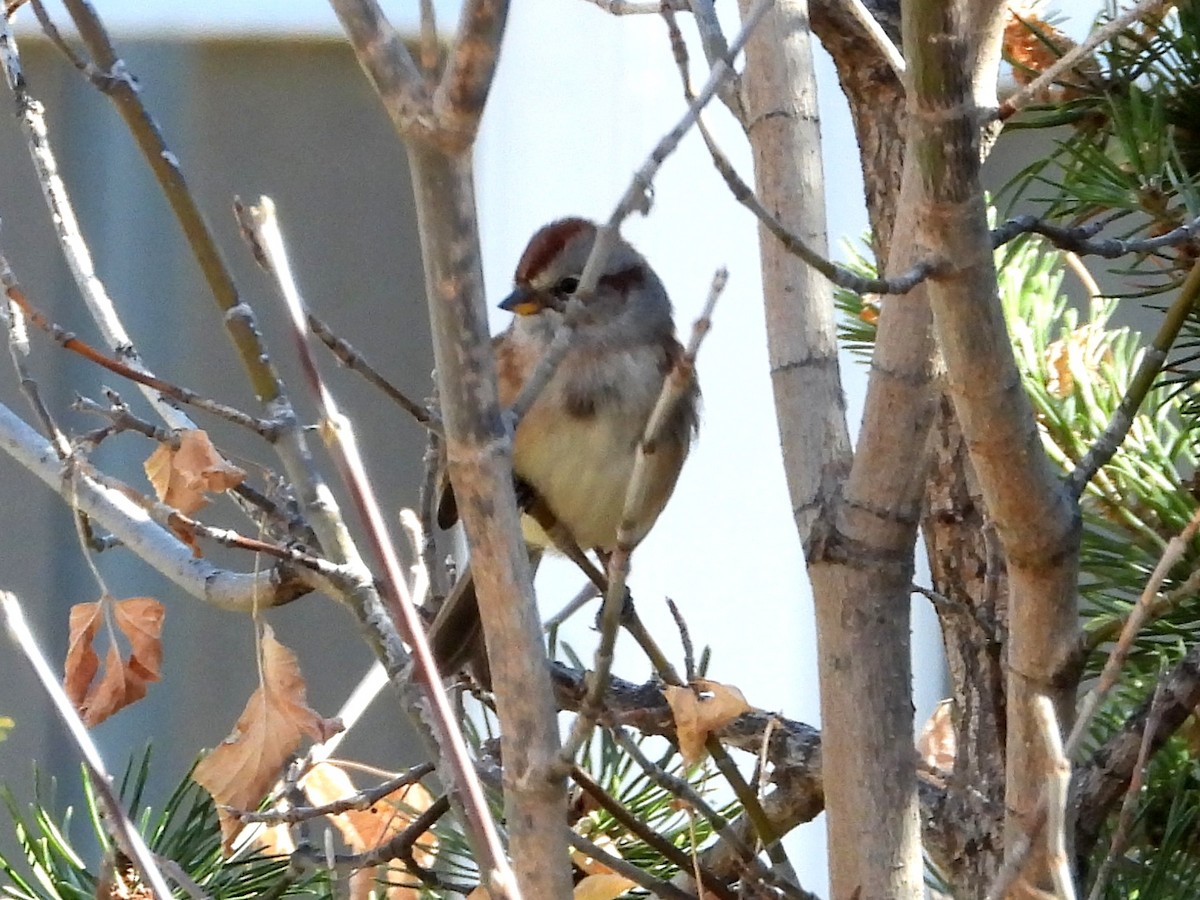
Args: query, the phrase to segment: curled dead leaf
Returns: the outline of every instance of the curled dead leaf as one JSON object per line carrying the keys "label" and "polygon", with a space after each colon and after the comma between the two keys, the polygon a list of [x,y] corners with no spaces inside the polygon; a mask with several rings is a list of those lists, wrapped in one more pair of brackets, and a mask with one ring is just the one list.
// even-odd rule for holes
{"label": "curled dead leaf", "polygon": [[[64,664],[64,689],[88,728],[96,725],[120,710],[145,696],[148,683],[159,680],[162,660],[161,632],[165,611],[161,604],[152,598],[137,597],[121,600],[103,599],[97,602],[74,605],[70,611],[68,652]],[[95,680],[101,666],[93,643],[103,619],[106,604],[117,627],[130,643],[130,656],[123,661],[120,648],[110,640],[101,677]]]}
{"label": "curled dead leaf", "polygon": [[220,806],[240,810],[255,809],[274,783],[281,769],[306,734],[317,742],[324,741],[341,729],[340,722],[323,718],[306,705],[306,685],[294,654],[275,639],[271,627],[264,626],[260,644],[262,683],[249,699],[231,734],[196,766],[192,778],[208,790],[217,805],[225,850],[229,851],[240,828],[238,818]]}
{"label": "curled dead leaf", "polygon": [[741,692],[735,687],[704,679],[696,679],[687,687],[669,686],[663,689],[675,722],[677,739],[684,761],[691,766],[703,758],[705,744],[709,735],[751,709]]}
{"label": "curled dead leaf", "polygon": [[[348,811],[327,817],[335,824],[349,848],[357,854],[373,849],[399,835],[415,817],[431,806],[435,798],[418,782],[401,787],[366,809]],[[377,866],[355,872],[351,878],[351,898],[365,900],[382,883],[389,885],[386,894],[388,900],[416,900],[420,895],[420,882],[407,872],[402,861],[395,860],[382,870]],[[312,806],[320,806],[355,796],[358,790],[345,770],[328,762],[322,762],[315,766],[299,783]],[[436,838],[430,831],[419,839],[413,854],[416,861],[425,867],[433,864]]]}
{"label": "curled dead leaf", "polygon": [[953,700],[945,699],[937,705],[924,726],[917,740],[917,749],[923,761],[934,770],[950,774],[953,770],[957,750],[956,737],[953,724]]}
{"label": "curled dead leaf", "polygon": [[144,463],[144,469],[160,500],[189,516],[209,502],[205,493],[219,493],[237,486],[245,479],[245,472],[225,460],[215,448],[203,430],[194,429],[180,432],[180,444],[177,449],[165,444],[160,445]]}

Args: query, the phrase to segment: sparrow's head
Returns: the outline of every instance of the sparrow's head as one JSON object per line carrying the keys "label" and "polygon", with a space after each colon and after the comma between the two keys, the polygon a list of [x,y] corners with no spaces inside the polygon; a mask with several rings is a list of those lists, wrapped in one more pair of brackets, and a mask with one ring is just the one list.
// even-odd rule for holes
{"label": "sparrow's head", "polygon": [[[514,291],[500,304],[501,308],[523,316],[539,316],[551,309],[556,320],[568,299],[575,293],[596,238],[597,225],[581,218],[566,218],[548,224],[534,234],[521,257],[514,276]],[[644,258],[623,239],[618,238],[607,255],[594,293],[585,300],[584,325],[620,323],[638,329],[672,328],[671,306],[662,283]]]}

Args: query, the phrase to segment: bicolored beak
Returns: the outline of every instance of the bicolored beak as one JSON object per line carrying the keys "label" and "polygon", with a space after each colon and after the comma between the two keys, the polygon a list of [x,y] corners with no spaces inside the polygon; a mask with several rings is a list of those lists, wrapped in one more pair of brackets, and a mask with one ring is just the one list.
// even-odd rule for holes
{"label": "bicolored beak", "polygon": [[499,308],[523,316],[536,314],[546,307],[546,297],[527,286],[517,286],[512,293],[499,304]]}

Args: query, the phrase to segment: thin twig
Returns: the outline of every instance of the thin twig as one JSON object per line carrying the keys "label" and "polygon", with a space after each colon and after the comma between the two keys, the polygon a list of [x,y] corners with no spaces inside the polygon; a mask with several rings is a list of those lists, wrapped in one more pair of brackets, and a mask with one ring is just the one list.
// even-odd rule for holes
{"label": "thin twig", "polygon": [[695,900],[695,896],[669,883],[656,878],[626,860],[609,853],[587,838],[568,828],[567,839],[571,846],[580,852],[600,863],[615,873],[624,877],[664,900]]}
{"label": "thin twig", "polygon": [[[0,63],[3,67],[7,84],[15,97],[17,117],[24,132],[37,175],[64,258],[89,311],[111,351],[119,352],[128,368],[148,374],[129,335],[117,315],[112,301],[97,274],[50,144],[42,105],[29,95],[16,44],[6,17],[0,20]],[[174,428],[194,427],[186,415],[148,386],[143,384],[143,393],[159,415]]]}
{"label": "thin twig", "polygon": [[161,128],[144,103],[135,78],[117,52],[103,23],[90,0],[64,0],[64,4],[95,64],[105,77],[91,80],[113,102],[175,215],[181,230],[222,315],[222,320],[257,398],[264,404],[276,403],[282,396],[282,384],[262,344],[261,334],[251,308],[241,301],[237,288],[212,231],[186,181],[177,156],[167,144]]}
{"label": "thin twig", "polygon": [[125,361],[107,355],[54,323],[29,302],[21,288],[16,283],[5,280],[4,285],[6,295],[25,317],[64,348],[111,372],[150,389],[165,397],[196,407],[256,433],[270,441],[275,439],[278,429],[277,423],[256,418],[232,407],[212,400],[196,392],[154,376],[141,367],[134,366]]}
{"label": "thin twig", "polygon": [[[689,0],[693,22],[698,32],[707,64],[710,68],[728,54],[728,45],[718,17],[714,0]],[[747,121],[740,74],[736,74],[719,86],[717,96],[743,128],[747,128]],[[674,22],[674,13],[669,4],[660,4],[660,10],[670,29]],[[682,52],[686,58],[686,46]],[[676,40],[673,33],[672,41]]]}
{"label": "thin twig", "polygon": [[1103,700],[1116,683],[1136,637],[1148,615],[1152,602],[1159,592],[1163,582],[1173,566],[1177,564],[1189,548],[1200,526],[1200,508],[1198,506],[1181,532],[1169,541],[1129,617],[1095,684],[1083,699],[1071,733],[1066,743],[1067,758],[1073,759],[1081,746],[1091,721]]}
{"label": "thin twig", "polygon": [[1183,327],[1192,313],[1200,296],[1200,260],[1192,267],[1177,296],[1161,320],[1158,331],[1147,348],[1110,422],[1069,476],[1067,483],[1076,500],[1099,470],[1112,459],[1132,427],[1137,412],[1154,386]]}
{"label": "thin twig", "polygon": [[[830,260],[811,248],[804,239],[788,230],[758,199],[756,193],[741,177],[721,149],[701,115],[697,125],[715,167],[736,200],[755,216],[785,249],[815,269],[834,285],[862,294],[868,293],[901,295],[907,293],[937,271],[937,264],[930,260],[918,262],[907,272],[893,278],[868,278]],[[667,24],[673,54],[682,83],[685,98],[690,104],[694,99],[689,73],[686,47],[673,14],[666,12],[663,17]]]}
{"label": "thin twig", "polygon": [[516,885],[509,864],[506,859],[485,798],[432,657],[421,619],[412,602],[406,579],[382,511],[370,485],[353,433],[321,376],[309,343],[305,304],[294,281],[283,238],[269,198],[263,198],[257,206],[241,209],[241,223],[255,241],[256,254],[273,277],[291,320],[295,344],[307,384],[322,412],[326,445],[352,497],[373,550],[382,567],[381,587],[391,615],[411,648],[422,687],[432,707],[432,727],[442,755],[450,767],[465,814],[465,820],[480,867],[489,883]]}
{"label": "thin twig", "polygon": [[670,612],[675,622],[679,634],[684,656],[686,682],[691,683],[696,676],[694,649],[687,624],[678,606],[669,596],[666,601]]}
{"label": "thin twig", "polygon": [[1052,701],[1048,697],[1040,696],[1035,699],[1035,710],[1051,770],[1046,773],[1046,820],[1045,829],[1047,864],[1055,889],[1056,900],[1075,900],[1076,896],[1066,844],[1066,824],[1065,815],[1072,767],[1064,754],[1061,731]]}
{"label": "thin twig", "polygon": [[[72,454],[70,443],[57,424],[41,396],[38,385],[28,370],[25,359],[29,352],[28,330],[26,326],[26,316],[18,304],[14,301],[3,305],[0,313],[7,330],[10,355],[22,392],[46,435],[50,438],[59,457],[64,462],[71,458]],[[6,257],[0,249],[0,282],[7,296],[12,292],[20,292],[20,287]]]}
{"label": "thin twig", "polygon": [[441,426],[429,410],[412,400],[379,373],[362,354],[348,342],[337,336],[327,324],[313,314],[308,313],[308,323],[314,335],[322,341],[346,367],[360,374],[370,383],[379,389],[424,427],[439,434],[442,434]]}
{"label": "thin twig", "polygon": [[573,598],[569,601],[555,614],[544,620],[543,627],[544,631],[550,631],[560,626],[588,603],[600,596],[598,588],[592,581],[588,580],[580,589]]}
{"label": "thin twig", "polygon": [[751,34],[772,4],[774,0],[757,0],[744,19],[741,29],[729,47],[728,53],[713,65],[708,79],[675,126],[663,136],[634,176],[606,223],[599,226],[590,256],[580,277],[579,285],[567,305],[561,324],[514,403],[511,412],[513,429],[533,404],[551,378],[569,347],[574,328],[583,308],[581,298],[587,298],[595,289],[604,263],[614,243],[621,223],[635,210],[648,208],[649,199],[647,193],[659,168],[674,151],[687,132],[698,120],[701,112],[722,84],[736,73],[732,64]]}
{"label": "thin twig", "polygon": [[1099,900],[1103,896],[1105,887],[1118,858],[1128,846],[1130,832],[1138,799],[1140,795],[1155,733],[1158,726],[1164,682],[1160,679],[1156,684],[1138,751],[1137,761],[1124,796],[1108,852],[1097,874],[1087,900]]}
{"label": "thin twig", "polygon": [[358,854],[340,855],[335,858],[334,867],[340,871],[353,871],[382,865],[409,855],[418,842],[450,808],[449,798],[443,795],[418,815],[398,834],[383,844]]}
{"label": "thin twig", "polygon": [[617,536],[617,544],[608,561],[608,585],[600,615],[601,635],[596,653],[589,694],[564,744],[561,759],[568,768],[594,725],[611,671],[616,634],[621,624],[621,612],[626,603],[626,578],[636,530],[632,514],[638,507],[647,487],[650,460],[678,405],[694,386],[694,369],[695,359],[705,335],[711,327],[711,314],[728,278],[728,272],[723,268],[715,274],[704,308],[693,326],[692,335],[683,355],[667,376],[644,429],[625,494],[623,510]]}
{"label": "thin twig", "polygon": [[1107,42],[1133,23],[1155,12],[1166,5],[1169,0],[1141,0],[1143,1],[1094,31],[1080,44],[1072,48],[1049,66],[1036,78],[1002,103],[998,111],[998,116],[1002,121],[1023,108],[1035,99],[1061,75],[1072,68],[1103,43]]}
{"label": "thin twig", "polygon": [[259,811],[243,810],[230,810],[232,814],[244,823],[285,824],[290,825],[322,816],[338,814],[354,810],[364,810],[403,787],[413,784],[433,772],[435,767],[432,763],[424,763],[392,777],[377,785],[357,792],[350,796],[317,807],[289,807],[284,809]]}
{"label": "thin twig", "polygon": [[1095,238],[1106,224],[1101,221],[1078,227],[1057,226],[1031,215],[1021,215],[1005,221],[990,231],[993,248],[997,248],[1023,234],[1038,234],[1058,249],[1073,252],[1081,256],[1096,256],[1113,259],[1128,255],[1150,254],[1169,247],[1175,247],[1195,241],[1200,235],[1200,216],[1160,235],[1143,239]]}
{"label": "thin twig", "polygon": [[17,597],[9,592],[0,590],[0,608],[3,612],[9,636],[30,664],[59,717],[62,721],[88,771],[114,841],[123,853],[138,867],[145,885],[157,900],[171,900],[173,895],[153,855],[145,843],[136,826],[122,806],[112,786],[112,781],[99,751],[41,651],[26,621]]}
{"label": "thin twig", "polygon": [[[680,869],[686,871],[692,864],[684,852],[646,824],[616,798],[603,789],[586,771],[578,767],[573,767],[570,777],[598,806],[606,811],[626,830]],[[722,881],[711,874],[701,870],[699,880],[707,890],[722,900],[735,900],[734,895]]]}

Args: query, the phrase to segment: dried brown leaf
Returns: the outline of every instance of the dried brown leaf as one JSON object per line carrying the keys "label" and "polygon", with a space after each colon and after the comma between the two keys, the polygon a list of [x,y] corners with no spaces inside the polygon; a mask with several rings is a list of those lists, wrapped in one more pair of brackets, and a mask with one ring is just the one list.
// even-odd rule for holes
{"label": "dried brown leaf", "polygon": [[573,900],[614,900],[631,889],[637,886],[635,882],[623,876],[610,874],[594,874],[585,876],[575,887],[573,893]]}
{"label": "dried brown leaf", "polygon": [[119,649],[114,645],[110,644],[101,678],[93,684],[79,710],[85,725],[90,728],[100,723],[121,709],[143,698],[147,691],[146,680],[121,660]]}
{"label": "dried brown leaf", "polygon": [[81,706],[99,666],[99,659],[92,645],[101,621],[101,606],[99,602],[75,604],[69,612],[69,628],[68,649],[64,664],[64,676],[63,687],[68,697],[77,709]]}
{"label": "dried brown leaf", "polygon": [[[305,683],[294,654],[275,639],[270,626],[264,626],[260,648],[262,660],[262,683],[250,698],[230,735],[195,767],[193,779],[207,789],[218,805],[238,810],[255,809],[277,778],[282,767],[306,734],[315,741],[323,741],[341,729],[340,722],[323,718],[307,706]],[[219,808],[219,814],[225,849],[229,850],[240,828],[238,818]]]}
{"label": "dried brown leaf", "polygon": [[162,657],[161,633],[165,610],[159,601],[146,597],[135,597],[115,602],[113,607],[114,617],[117,626],[130,642],[131,650],[128,666],[147,681],[156,681],[160,678]]}
{"label": "dried brown leaf", "polygon": [[[433,803],[433,796],[418,782],[400,788],[363,810],[352,810],[329,816],[352,851],[360,853],[373,849],[400,834],[413,818]],[[377,866],[355,872],[351,878],[351,900],[365,900],[383,881],[389,885],[386,893],[389,900],[417,900],[420,895],[420,882],[405,870],[403,862],[397,860],[389,864],[382,874]],[[320,806],[354,796],[358,791],[348,774],[342,768],[323,761],[315,766],[300,783],[310,803]],[[434,859],[432,849],[437,840],[428,831],[414,851],[414,857],[420,865],[430,866]]]}
{"label": "dried brown leaf", "polygon": [[924,762],[932,768],[948,774],[953,771],[957,749],[956,736],[952,719],[953,701],[947,698],[937,705],[922,729],[917,741],[917,750]]}
{"label": "dried brown leaf", "polygon": [[93,643],[103,618],[104,601],[75,605],[70,612],[68,653],[64,665],[64,688],[87,726],[92,727],[145,696],[148,682],[159,680],[162,660],[161,633],[164,611],[162,605],[152,598],[138,597],[117,601],[108,599],[116,625],[130,641],[131,651],[128,659],[122,661],[120,648],[110,640],[103,670],[98,680],[99,662]]}
{"label": "dried brown leaf", "polygon": [[680,751],[686,763],[690,765],[697,763],[704,756],[704,747],[709,735],[751,709],[741,692],[735,687],[704,679],[696,679],[687,687],[667,686],[663,691],[672,710]]}
{"label": "dried brown leaf", "polygon": [[181,432],[178,450],[162,443],[145,462],[144,469],[160,500],[189,516],[209,502],[205,493],[219,493],[237,486],[245,477],[244,471],[226,461],[215,448],[203,430],[195,429]]}

